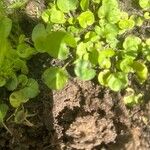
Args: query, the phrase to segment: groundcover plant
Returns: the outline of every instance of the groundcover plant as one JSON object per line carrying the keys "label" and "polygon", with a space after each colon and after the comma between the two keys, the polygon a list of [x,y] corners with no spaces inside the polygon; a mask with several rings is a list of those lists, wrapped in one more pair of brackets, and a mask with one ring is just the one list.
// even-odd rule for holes
{"label": "groundcover plant", "polygon": [[[0,121],[4,127],[8,130],[4,122],[9,107],[13,107],[15,110],[13,115],[15,123],[21,123],[25,122],[31,125],[31,123],[25,118],[29,115],[23,107],[23,104],[36,97],[40,92],[38,82],[34,79],[29,77],[29,72],[27,62],[34,56],[38,54],[46,53],[53,58],[62,61],[63,66],[51,66],[44,71],[41,78],[48,87],[53,90],[60,90],[64,88],[71,76],[67,68],[72,67],[77,78],[85,81],[90,80],[95,80],[98,84],[115,92],[125,91],[129,94],[123,98],[126,105],[132,106],[139,103],[142,98],[142,94],[135,92],[131,85],[133,80],[135,80],[142,84],[148,79],[148,66],[150,59],[150,38],[141,38],[131,33],[137,26],[142,27],[143,23],[150,19],[149,9],[150,9],[150,0],[139,0],[137,5],[140,7],[142,14],[129,15],[128,13],[120,9],[119,4],[117,0],[57,0],[49,1],[48,7],[44,9],[41,14],[37,11],[37,15],[40,19],[39,23],[34,27],[31,37],[26,37],[20,30],[17,23],[19,17],[13,13],[19,9],[23,11],[24,8],[28,2],[27,0],[15,0],[7,3],[8,2],[0,1],[0,87],[5,88],[9,94],[8,98],[10,104],[8,108],[8,103],[1,99],[0,110]],[[15,26],[19,37],[14,36],[12,32]]]}

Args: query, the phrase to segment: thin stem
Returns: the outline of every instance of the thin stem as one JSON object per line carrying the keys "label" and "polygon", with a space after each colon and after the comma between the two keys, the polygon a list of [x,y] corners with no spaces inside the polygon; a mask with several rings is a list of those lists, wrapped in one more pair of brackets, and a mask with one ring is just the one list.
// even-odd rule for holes
{"label": "thin stem", "polygon": [[8,128],[4,122],[2,122],[3,127],[12,135],[12,133]]}

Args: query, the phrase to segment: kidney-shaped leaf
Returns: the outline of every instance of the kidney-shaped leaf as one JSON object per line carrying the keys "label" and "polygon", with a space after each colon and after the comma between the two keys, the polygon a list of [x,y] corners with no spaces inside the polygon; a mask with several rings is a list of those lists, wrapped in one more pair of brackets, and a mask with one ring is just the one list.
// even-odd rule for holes
{"label": "kidney-shaped leaf", "polygon": [[21,104],[27,102],[29,99],[22,90],[18,90],[20,91],[16,91],[11,94],[9,98],[10,103],[14,108],[18,108]]}
{"label": "kidney-shaped leaf", "polygon": [[111,90],[116,91],[116,92],[119,91],[127,86],[128,82],[127,74],[122,72],[115,72],[117,73],[113,73],[110,75],[109,76],[107,80],[108,86],[109,86]]}
{"label": "kidney-shaped leaf", "polygon": [[66,84],[68,80],[68,76],[67,71],[61,68],[53,67],[51,67],[46,70],[44,72],[42,76],[42,78],[44,82],[50,89],[59,90],[63,88]]}
{"label": "kidney-shaped leaf", "polygon": [[125,38],[123,45],[123,48],[127,51],[137,51],[138,49],[139,44],[141,43],[141,39],[138,37],[131,35],[129,35],[129,36]]}
{"label": "kidney-shaped leaf", "polygon": [[132,65],[133,68],[136,73],[137,76],[140,82],[143,83],[148,77],[148,70],[145,64],[142,63],[137,61],[134,61]]}
{"label": "kidney-shaped leaf", "polygon": [[68,12],[76,9],[77,8],[78,0],[57,0],[57,5],[60,10],[66,13],[68,13]]}
{"label": "kidney-shaped leaf", "polygon": [[86,28],[94,23],[95,19],[93,13],[91,11],[88,11],[81,13],[78,18],[79,23],[81,27]]}
{"label": "kidney-shaped leaf", "polygon": [[99,83],[102,85],[107,86],[107,79],[111,73],[110,72],[110,71],[106,69],[106,70],[103,71],[99,73],[98,78]]}
{"label": "kidney-shaped leaf", "polygon": [[82,60],[79,60],[77,61],[74,69],[75,73],[80,79],[85,80],[90,80],[94,78],[96,74],[95,70],[91,68],[90,67],[90,62],[86,60],[80,59]]}
{"label": "kidney-shaped leaf", "polygon": [[28,100],[37,96],[39,92],[39,87],[37,81],[33,80],[35,79],[30,78],[29,80],[28,78],[28,82],[26,86],[26,87],[18,91],[13,92],[10,96],[9,98],[10,102],[11,105],[16,108],[20,106],[22,103],[26,103]]}

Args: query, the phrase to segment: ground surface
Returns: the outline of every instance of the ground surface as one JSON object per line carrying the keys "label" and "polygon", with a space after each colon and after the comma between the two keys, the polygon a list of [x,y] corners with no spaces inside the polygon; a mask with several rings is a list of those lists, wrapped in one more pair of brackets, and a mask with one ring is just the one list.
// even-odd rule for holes
{"label": "ground surface", "polygon": [[[141,87],[137,84],[133,83],[134,88],[144,93],[145,93],[144,102],[140,105],[127,109],[122,100],[122,93],[113,93],[104,88],[101,87],[94,82],[96,81],[90,81],[84,82],[74,78],[72,78],[66,87],[60,91],[50,91],[41,81],[41,77],[43,66],[57,65],[58,62],[47,57],[46,55],[41,56],[37,56],[33,58],[28,65],[29,65],[31,72],[31,76],[39,81],[41,93],[36,99],[26,104],[25,107],[31,113],[37,114],[29,119],[34,125],[32,128],[24,125],[15,125],[11,119],[6,123],[13,134],[12,136],[4,129],[0,127],[0,150],[150,150],[150,96],[149,92],[150,86],[150,81]],[[132,4],[127,1],[122,0],[120,2],[123,8],[129,12],[133,13],[138,11],[133,8]],[[133,32],[141,36],[147,36],[150,29],[145,30],[139,29]],[[5,96],[5,91],[3,91],[3,95]]]}
{"label": "ground surface", "polygon": [[[37,115],[29,119],[34,125],[32,128],[24,125],[16,125],[11,120],[6,123],[8,127],[12,132],[13,136],[7,133],[5,129],[1,128],[0,141],[0,149],[3,150],[69,150],[101,150],[99,149],[108,150],[150,150],[150,122],[143,118],[148,118],[150,121],[150,97],[147,92],[146,101],[142,105],[136,106],[131,109],[127,109],[122,101],[122,97],[121,94],[115,94],[103,88],[91,81],[84,82],[75,78],[71,79],[67,86],[61,91],[51,91],[44,86],[39,78],[42,74],[38,71],[44,65],[48,64],[52,61],[46,56],[40,56],[41,62],[37,63],[37,57],[32,59],[31,68],[36,68],[31,76],[34,76],[41,84],[41,93],[36,99],[26,104],[25,108],[31,113],[32,113]],[[150,84],[147,83],[147,89],[149,89]],[[47,60],[46,64],[45,64],[45,60]]]}

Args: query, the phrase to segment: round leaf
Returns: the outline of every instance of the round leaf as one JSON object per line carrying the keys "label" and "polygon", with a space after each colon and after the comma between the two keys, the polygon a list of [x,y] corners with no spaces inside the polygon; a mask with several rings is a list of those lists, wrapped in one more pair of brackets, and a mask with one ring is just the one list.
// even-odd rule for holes
{"label": "round leaf", "polygon": [[119,65],[120,65],[120,68],[123,72],[128,73],[133,71],[132,67],[133,59],[129,57],[126,58],[121,61]]}
{"label": "round leaf", "polygon": [[131,35],[127,37],[126,38],[123,44],[123,48],[127,51],[137,51],[138,49],[139,44],[141,43],[141,39],[138,37]]}
{"label": "round leaf", "polygon": [[66,13],[68,13],[68,12],[76,9],[77,8],[78,0],[57,0],[57,5],[60,10]]}
{"label": "round leaf", "polygon": [[134,70],[135,71],[138,78],[141,83],[143,83],[148,77],[148,70],[145,64],[144,64],[140,62],[136,61],[134,62],[133,62],[132,66]]}
{"label": "round leaf", "polygon": [[58,10],[55,8],[54,7],[51,11],[50,20],[52,23],[63,24],[66,22],[64,13],[63,12]]}
{"label": "round leaf", "polygon": [[114,73],[110,74],[107,80],[108,86],[109,86],[111,90],[116,91],[116,92],[119,91],[127,86],[128,82],[127,74],[126,74],[122,72],[116,72],[118,73]]}
{"label": "round leaf", "polygon": [[80,79],[85,80],[90,80],[94,78],[96,74],[95,70],[90,68],[90,64],[89,61],[83,60],[84,59],[80,60],[77,61],[74,69],[75,73]]}
{"label": "round leaf", "polygon": [[101,72],[100,72],[98,76],[98,80],[101,85],[107,86],[107,78],[109,77],[110,73],[110,71],[109,70],[105,70]]}
{"label": "round leaf", "polygon": [[10,102],[10,103],[14,108],[18,108],[21,104],[27,102],[29,99],[21,89],[20,91],[16,91],[11,94],[9,98]]}
{"label": "round leaf", "polygon": [[91,11],[87,11],[82,13],[77,17],[79,18],[77,18],[81,27],[86,28],[94,23],[95,19],[93,13]]}
{"label": "round leaf", "polygon": [[44,82],[50,89],[59,90],[63,88],[66,84],[68,80],[68,75],[66,71],[67,70],[61,69],[63,68],[52,67],[44,71],[43,76],[42,74],[42,78]]}

